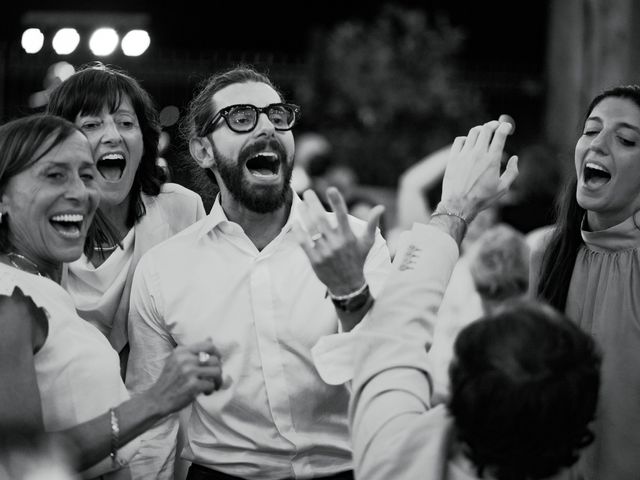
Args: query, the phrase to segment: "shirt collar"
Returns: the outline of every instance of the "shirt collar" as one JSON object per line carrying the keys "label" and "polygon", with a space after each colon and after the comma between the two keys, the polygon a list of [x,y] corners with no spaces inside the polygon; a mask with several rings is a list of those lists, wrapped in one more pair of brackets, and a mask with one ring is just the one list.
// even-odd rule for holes
{"label": "shirt collar", "polygon": [[[208,234],[223,225],[232,223],[227,217],[221,205],[220,194],[218,194],[210,211],[203,223],[199,236],[202,237]],[[304,229],[304,224],[301,220],[301,209],[302,201],[296,192],[292,188],[292,203],[288,219],[282,229],[283,232],[289,232],[297,220],[298,220]]]}

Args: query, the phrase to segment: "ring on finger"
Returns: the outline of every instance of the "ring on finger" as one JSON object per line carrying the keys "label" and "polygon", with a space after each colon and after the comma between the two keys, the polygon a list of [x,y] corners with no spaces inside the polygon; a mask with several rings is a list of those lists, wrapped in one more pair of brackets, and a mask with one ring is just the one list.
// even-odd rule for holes
{"label": "ring on finger", "polygon": [[201,365],[203,365],[207,363],[211,356],[209,353],[202,351],[198,353],[198,363]]}
{"label": "ring on finger", "polygon": [[323,233],[319,232],[311,236],[311,241],[315,243],[317,241],[323,237]]}

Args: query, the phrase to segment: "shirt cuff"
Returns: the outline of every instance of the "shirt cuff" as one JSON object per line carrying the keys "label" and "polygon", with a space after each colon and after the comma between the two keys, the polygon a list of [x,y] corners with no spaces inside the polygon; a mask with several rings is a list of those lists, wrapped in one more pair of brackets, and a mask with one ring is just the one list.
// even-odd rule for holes
{"label": "shirt cuff", "polygon": [[312,347],[311,352],[312,358],[317,371],[322,380],[329,385],[340,385],[349,381],[353,378],[354,366],[354,342],[357,336],[357,333],[346,332],[324,336]]}

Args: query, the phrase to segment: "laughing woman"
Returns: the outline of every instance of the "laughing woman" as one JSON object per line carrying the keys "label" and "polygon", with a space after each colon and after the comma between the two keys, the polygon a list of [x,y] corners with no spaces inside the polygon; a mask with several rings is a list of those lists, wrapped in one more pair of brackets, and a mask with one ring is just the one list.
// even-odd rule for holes
{"label": "laughing woman", "polygon": [[219,357],[210,340],[175,349],[159,380],[147,391],[130,400],[120,375],[118,356],[101,333],[77,315],[72,299],[59,284],[63,262],[75,261],[82,253],[85,237],[99,200],[95,166],[86,136],[72,123],[55,116],[39,116],[16,120],[0,127],[0,384],[0,431],[47,432],[55,443],[73,448],[76,470],[83,472],[81,478],[130,479],[128,463],[137,450],[135,438],[165,416],[186,406],[200,393],[211,393],[222,380]]}
{"label": "laughing woman", "polygon": [[581,135],[575,149],[575,177],[571,182],[560,205],[558,220],[550,239],[534,250],[532,267],[534,287],[538,295],[566,314],[597,340],[603,353],[601,398],[595,428],[595,442],[583,458],[581,467],[587,480],[604,479],[637,480],[640,473],[640,329],[640,85],[615,87],[598,95],[589,106]]}
{"label": "laughing woman", "polygon": [[[178,184],[162,184],[162,174],[156,163],[160,130],[157,112],[150,97],[137,81],[121,71],[96,63],[77,72],[57,87],[51,94],[47,113],[63,117],[79,126],[89,139],[98,170],[102,191],[100,206],[93,228],[89,233],[82,257],[69,265],[63,277],[63,284],[73,297],[80,315],[99,329],[110,341],[115,350],[120,353],[124,368],[128,354],[127,317],[132,276],[139,259],[149,248],[173,235],[203,217],[205,213],[200,196]],[[102,219],[106,217],[108,228]]]}

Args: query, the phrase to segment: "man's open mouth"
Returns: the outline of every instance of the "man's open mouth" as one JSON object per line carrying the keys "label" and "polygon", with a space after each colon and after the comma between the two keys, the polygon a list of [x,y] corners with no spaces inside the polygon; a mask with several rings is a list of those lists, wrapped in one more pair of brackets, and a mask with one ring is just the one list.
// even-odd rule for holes
{"label": "man's open mouth", "polygon": [[598,164],[591,162],[586,162],[584,167],[583,174],[584,183],[589,187],[596,188],[601,186],[609,182],[611,178],[611,175],[608,170],[604,167]]}
{"label": "man's open mouth", "polygon": [[96,166],[98,170],[104,179],[112,182],[119,181],[123,174],[126,164],[125,158],[122,154],[114,153],[103,155],[98,160]]}
{"label": "man's open mouth", "polygon": [[277,176],[280,169],[280,160],[278,154],[274,152],[262,152],[249,158],[246,163],[246,167],[253,176],[265,178]]}

